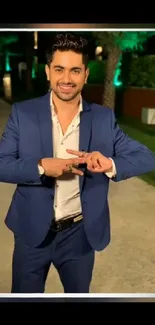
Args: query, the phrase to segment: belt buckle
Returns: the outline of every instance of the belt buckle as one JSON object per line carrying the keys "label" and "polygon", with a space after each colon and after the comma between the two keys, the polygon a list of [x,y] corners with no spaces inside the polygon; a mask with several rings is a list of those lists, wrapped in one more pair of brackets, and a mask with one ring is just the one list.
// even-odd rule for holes
{"label": "belt buckle", "polygon": [[58,221],[54,222],[53,222],[52,226],[52,230],[55,232],[58,232],[62,230],[62,224]]}

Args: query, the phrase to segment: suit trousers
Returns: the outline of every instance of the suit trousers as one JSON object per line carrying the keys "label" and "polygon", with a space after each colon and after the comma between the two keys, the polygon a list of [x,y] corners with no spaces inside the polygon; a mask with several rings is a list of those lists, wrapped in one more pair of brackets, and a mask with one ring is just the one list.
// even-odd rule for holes
{"label": "suit trousers", "polygon": [[84,228],[83,219],[81,222],[73,224],[71,227],[60,232],[55,233],[50,229],[45,239],[39,247],[30,247],[24,243],[23,239],[15,235],[12,267],[12,284],[11,293],[41,293],[45,292],[46,285],[46,281],[51,264],[53,264],[57,271],[65,293],[89,293],[90,284],[92,279],[92,275],[94,264],[94,251],[87,240]]}

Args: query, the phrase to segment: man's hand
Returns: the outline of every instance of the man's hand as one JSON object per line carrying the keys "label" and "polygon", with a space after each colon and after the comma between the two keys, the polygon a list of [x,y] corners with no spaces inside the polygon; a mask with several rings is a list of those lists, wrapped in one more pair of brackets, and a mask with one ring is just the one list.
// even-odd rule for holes
{"label": "man's hand", "polygon": [[82,176],[83,174],[83,172],[76,168],[79,164],[83,164],[87,161],[86,160],[85,158],[72,158],[68,159],[54,158],[44,158],[39,161],[39,165],[43,167],[45,176],[56,177],[60,176],[66,172],[68,173],[68,172]]}
{"label": "man's hand", "polygon": [[112,166],[112,161],[111,159],[106,157],[100,153],[101,152],[96,151],[89,153],[69,149],[65,150],[69,153],[79,157],[80,158],[84,158],[87,165],[87,169],[92,172],[101,173],[103,173],[112,172],[113,164]]}

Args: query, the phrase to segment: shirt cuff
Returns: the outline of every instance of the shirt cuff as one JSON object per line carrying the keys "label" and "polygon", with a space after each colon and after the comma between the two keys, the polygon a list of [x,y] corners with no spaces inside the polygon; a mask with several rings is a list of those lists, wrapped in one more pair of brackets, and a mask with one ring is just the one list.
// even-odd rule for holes
{"label": "shirt cuff", "polygon": [[109,172],[104,173],[110,178],[117,176],[116,175],[116,167],[114,162],[112,158],[108,158],[112,160],[112,170],[113,171]]}
{"label": "shirt cuff", "polygon": [[38,171],[40,175],[43,175],[44,173],[44,168],[42,166],[38,165]]}

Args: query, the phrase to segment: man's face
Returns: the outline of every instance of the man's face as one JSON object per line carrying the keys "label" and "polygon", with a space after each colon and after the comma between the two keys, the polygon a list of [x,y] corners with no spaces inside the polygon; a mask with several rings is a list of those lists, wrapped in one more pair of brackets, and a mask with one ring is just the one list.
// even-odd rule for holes
{"label": "man's face", "polygon": [[54,54],[53,59],[49,67],[46,65],[45,69],[47,77],[47,78],[50,82],[51,89],[55,93],[58,98],[64,101],[69,101],[75,98],[80,94],[83,87],[87,80],[88,76],[88,69],[85,69],[85,67],[82,61],[82,55],[80,54],[75,53],[72,51],[56,51]]}

